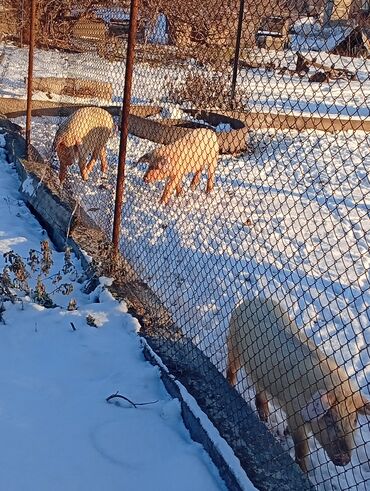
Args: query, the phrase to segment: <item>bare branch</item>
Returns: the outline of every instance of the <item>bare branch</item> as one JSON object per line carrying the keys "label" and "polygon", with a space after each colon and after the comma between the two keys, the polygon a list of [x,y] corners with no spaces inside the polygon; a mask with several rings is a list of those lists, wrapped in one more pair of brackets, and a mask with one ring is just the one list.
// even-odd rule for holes
{"label": "bare branch", "polygon": [[148,405],[154,404],[160,401],[157,400],[149,402],[139,403],[135,403],[126,397],[122,395],[117,391],[116,393],[111,395],[106,398],[106,402],[110,402],[112,400],[116,398],[119,398],[124,400],[128,402],[134,407]]}

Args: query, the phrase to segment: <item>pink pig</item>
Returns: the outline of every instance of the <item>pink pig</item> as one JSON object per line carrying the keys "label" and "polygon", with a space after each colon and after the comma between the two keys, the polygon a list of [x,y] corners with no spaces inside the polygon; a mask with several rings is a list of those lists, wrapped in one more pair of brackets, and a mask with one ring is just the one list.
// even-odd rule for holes
{"label": "pink pig", "polygon": [[57,153],[60,162],[59,179],[62,184],[66,177],[67,167],[73,164],[77,159],[82,179],[86,181],[98,158],[100,159],[101,165],[101,170],[103,175],[107,174],[108,166],[106,152],[106,144],[114,130],[114,124],[112,116],[104,109],[97,107],[84,107],[74,112],[59,128],[56,133],[53,144],[53,148]]}
{"label": "pink pig", "polygon": [[214,186],[214,177],[218,159],[219,151],[219,145],[216,133],[213,130],[201,128],[190,131],[183,137],[171,144],[159,147],[141,157],[138,162],[148,162],[149,166],[144,176],[144,182],[149,183],[162,180],[167,179],[166,185],[163,193],[160,202],[167,205],[172,194],[176,189],[176,194],[180,195],[182,191],[183,178],[190,173],[195,173],[190,186],[193,190],[199,184],[202,171],[207,169],[208,175],[206,191],[207,193],[211,192]]}

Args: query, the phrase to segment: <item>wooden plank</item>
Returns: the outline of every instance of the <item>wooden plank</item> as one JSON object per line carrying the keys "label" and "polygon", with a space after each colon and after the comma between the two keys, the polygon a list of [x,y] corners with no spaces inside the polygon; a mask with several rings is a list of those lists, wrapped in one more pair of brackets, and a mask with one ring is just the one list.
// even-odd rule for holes
{"label": "wooden plank", "polygon": [[82,18],[77,21],[73,27],[72,32],[73,37],[79,39],[87,39],[97,41],[105,41],[107,34],[108,30],[107,26],[103,20],[95,19]]}
{"label": "wooden plank", "polygon": [[[295,115],[271,112],[267,113],[263,113],[255,111],[246,112],[230,111],[221,111],[226,116],[238,119],[245,123],[247,128],[256,130],[273,128],[277,130],[291,129],[300,131],[310,129],[332,133],[340,131],[363,131],[370,134],[370,119],[348,118],[344,118],[337,116],[328,117],[330,116]],[[33,101],[33,115],[56,115],[65,116],[71,114],[74,110],[86,106],[80,105],[64,104],[59,102],[43,101]],[[0,98],[0,113],[10,117],[18,117],[25,114],[26,106],[26,100],[4,98]],[[158,112],[158,108],[149,106],[132,106],[130,114],[145,117]],[[119,115],[121,111],[120,106],[101,106],[113,115]],[[132,125],[140,131],[138,123],[133,121]]]}
{"label": "wooden plank", "polygon": [[33,89],[44,92],[70,96],[74,97],[89,98],[97,97],[106,100],[111,100],[113,92],[112,83],[93,80],[71,78],[49,77],[33,77]]}
{"label": "wooden plank", "polygon": [[[68,116],[78,109],[87,106],[86,104],[75,104],[52,101],[40,101],[34,100],[32,103],[32,116]],[[0,113],[10,118],[14,118],[24,116],[26,113],[26,99],[0,98]],[[161,108],[157,106],[142,105],[138,106],[132,105],[129,113],[144,117],[154,115],[160,112]],[[113,105],[103,105],[105,106],[100,106],[114,116],[119,116],[121,113],[121,106]]]}

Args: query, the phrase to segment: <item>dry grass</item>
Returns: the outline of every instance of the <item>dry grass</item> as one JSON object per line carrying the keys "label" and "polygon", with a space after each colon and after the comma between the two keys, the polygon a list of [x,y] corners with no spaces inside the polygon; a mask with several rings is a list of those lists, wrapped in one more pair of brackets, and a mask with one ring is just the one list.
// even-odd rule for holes
{"label": "dry grass", "polygon": [[181,105],[185,104],[197,107],[227,110],[232,110],[243,107],[243,102],[248,96],[246,92],[239,89],[236,90],[235,98],[232,101],[231,94],[231,73],[227,74],[209,73],[194,73],[190,72],[182,83],[169,81],[169,100],[177,104]]}

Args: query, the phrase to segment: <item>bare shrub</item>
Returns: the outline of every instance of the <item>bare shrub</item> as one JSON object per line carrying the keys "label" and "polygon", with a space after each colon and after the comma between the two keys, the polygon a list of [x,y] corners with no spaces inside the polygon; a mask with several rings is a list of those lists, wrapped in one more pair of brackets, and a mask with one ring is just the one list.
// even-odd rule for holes
{"label": "bare shrub", "polygon": [[[92,15],[96,2],[92,0],[38,0],[36,7],[35,36],[36,46],[68,48],[74,22],[78,18]],[[22,0],[3,0],[4,8],[12,12],[18,22],[19,28],[20,40],[28,45],[29,39],[31,8],[31,2]]]}
{"label": "bare shrub", "polygon": [[231,97],[231,76],[227,78],[216,73],[189,73],[183,82],[179,82],[169,81],[169,101],[181,105],[185,104],[197,107],[218,109],[229,110],[243,107],[243,101],[248,97],[244,90],[238,89],[233,100]]}
{"label": "bare shrub", "polygon": [[[23,258],[18,254],[11,250],[3,254],[5,265],[2,272],[0,272],[0,322],[4,322],[2,315],[5,310],[4,306],[4,302],[9,301],[13,303],[17,301],[23,302],[24,296],[30,296],[31,300],[47,308],[57,307],[52,298],[54,294],[59,293],[65,296],[69,296],[73,291],[73,284],[70,282],[77,280],[77,271],[71,259],[71,252],[69,248],[65,249],[64,264],[62,270],[50,275],[49,274],[54,262],[52,256],[52,251],[47,240],[40,241],[41,251],[30,249],[27,258]],[[56,286],[51,292],[47,291],[45,282],[50,280]],[[76,306],[71,300],[69,305]],[[64,279],[68,281],[64,283],[59,283]],[[28,282],[35,283],[33,287]]]}

